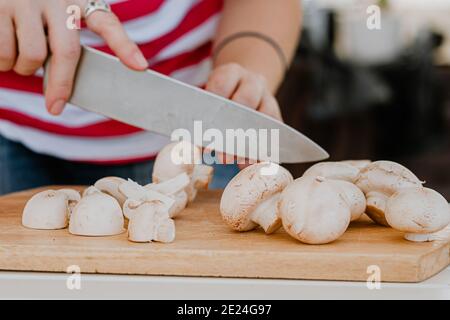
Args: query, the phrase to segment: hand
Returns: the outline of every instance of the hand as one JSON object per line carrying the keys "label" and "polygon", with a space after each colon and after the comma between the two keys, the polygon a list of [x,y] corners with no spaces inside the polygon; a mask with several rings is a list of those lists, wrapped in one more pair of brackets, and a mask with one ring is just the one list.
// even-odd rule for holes
{"label": "hand", "polygon": [[[206,90],[226,98],[230,99],[253,109],[261,112],[281,121],[282,117],[279,105],[276,99],[268,88],[267,83],[264,77],[256,73],[250,71],[235,63],[218,66],[211,74],[206,85]],[[215,157],[222,163],[232,163],[236,160],[234,156],[219,154]],[[246,167],[249,163],[238,165],[242,169]]]}
{"label": "hand", "polygon": [[[0,71],[6,72],[12,70],[21,75],[27,76],[32,75],[43,65],[50,51],[53,55],[49,77],[45,94],[47,110],[56,116],[61,113],[71,94],[75,72],[80,55],[80,42],[78,30],[67,29],[66,22],[69,16],[66,12],[69,5],[78,5],[83,12],[88,0],[0,0]],[[112,50],[126,66],[135,70],[145,70],[148,66],[147,62],[135,43],[129,39],[116,16],[112,13],[97,11],[90,15],[86,20],[88,28],[102,37]],[[45,30],[47,28],[47,38]]]}

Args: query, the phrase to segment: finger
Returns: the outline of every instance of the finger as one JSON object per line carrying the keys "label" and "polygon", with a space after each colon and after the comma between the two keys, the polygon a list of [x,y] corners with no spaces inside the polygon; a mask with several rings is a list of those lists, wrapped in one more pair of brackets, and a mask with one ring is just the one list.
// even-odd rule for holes
{"label": "finger", "polygon": [[242,76],[243,76],[244,72],[243,68],[236,64],[228,64],[217,68],[213,71],[209,78],[205,89],[208,91],[216,94],[226,98],[231,98],[238,86]]}
{"label": "finger", "polygon": [[136,44],[130,40],[119,20],[113,13],[97,11],[93,13],[86,19],[86,23],[89,29],[96,33],[103,38],[111,49],[124,64],[130,68],[136,70],[144,70],[148,68],[148,63],[144,56]]}
{"label": "finger", "polygon": [[262,76],[252,75],[254,74],[248,74],[242,79],[236,92],[231,99],[236,102],[256,110],[261,103],[263,98],[266,85]]}
{"label": "finger", "polygon": [[29,6],[22,6],[14,18],[16,33],[18,44],[18,57],[13,70],[18,74],[27,76],[32,75],[43,65],[47,55],[47,44],[43,24],[42,17],[34,12],[35,7],[31,5]]}
{"label": "finger", "polygon": [[258,111],[259,111],[274,118],[278,120],[283,121],[283,120],[280,108],[278,103],[275,97],[269,92],[265,92],[261,104],[258,109]]}
{"label": "finger", "polygon": [[8,16],[0,15],[0,67],[0,71],[5,72],[10,70],[14,67],[16,55],[16,42],[13,22]]}
{"label": "finger", "polygon": [[50,48],[52,55],[49,72],[48,81],[45,94],[47,107],[50,113],[57,115],[61,113],[72,92],[74,78],[81,51],[79,35],[78,31],[66,27],[66,19],[64,15],[65,10],[62,8],[55,7],[49,10],[46,16],[48,27],[48,35]]}

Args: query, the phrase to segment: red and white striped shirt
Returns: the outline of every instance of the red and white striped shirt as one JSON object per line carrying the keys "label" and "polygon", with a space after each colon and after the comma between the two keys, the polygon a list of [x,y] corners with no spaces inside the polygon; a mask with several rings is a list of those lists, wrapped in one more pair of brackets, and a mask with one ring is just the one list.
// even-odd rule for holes
{"label": "red and white striped shirt", "polygon": [[[129,126],[83,110],[69,104],[61,116],[55,117],[47,113],[42,92],[43,84],[42,69],[35,76],[23,77],[12,72],[0,73],[0,134],[11,140],[19,142],[36,152],[75,161],[115,164],[138,161],[152,158],[168,142],[167,138]],[[149,62],[152,69],[193,85],[204,86],[211,68],[211,55],[212,41],[224,0],[109,0],[112,9],[122,22],[124,27],[131,39],[137,43]],[[81,29],[81,43],[108,53],[112,53],[103,40],[87,29]]]}

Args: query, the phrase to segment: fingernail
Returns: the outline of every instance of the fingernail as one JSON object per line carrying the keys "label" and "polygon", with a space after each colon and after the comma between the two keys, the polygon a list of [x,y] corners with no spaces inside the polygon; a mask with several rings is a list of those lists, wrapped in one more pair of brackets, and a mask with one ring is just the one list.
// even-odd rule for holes
{"label": "fingernail", "polygon": [[134,56],[134,59],[138,66],[143,69],[148,68],[148,63],[144,56],[143,56],[141,52],[137,52]]}
{"label": "fingernail", "polygon": [[62,112],[64,108],[66,103],[65,100],[61,99],[59,100],[58,100],[51,106],[50,111],[53,115],[58,115]]}

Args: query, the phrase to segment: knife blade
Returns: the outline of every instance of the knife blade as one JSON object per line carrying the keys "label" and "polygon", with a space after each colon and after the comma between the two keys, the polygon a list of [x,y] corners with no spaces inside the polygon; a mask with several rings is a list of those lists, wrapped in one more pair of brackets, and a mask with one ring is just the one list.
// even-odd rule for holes
{"label": "knife blade", "polygon": [[[221,133],[225,137],[228,132],[241,129],[245,131],[265,129],[278,131],[278,141],[272,141],[277,149],[279,163],[295,163],[319,161],[328,158],[327,152],[304,135],[283,123],[268,116],[232,101],[150,70],[141,72],[133,71],[124,66],[117,58],[91,48],[83,47],[75,79],[73,92],[69,102],[78,107],[142,129],[169,136],[177,129],[186,129],[193,137],[198,135],[199,123],[203,133],[211,129]],[[249,146],[238,148],[227,143],[220,144],[215,146],[216,151],[254,159],[256,157],[249,157]],[[193,141],[205,147],[210,146],[211,141],[202,139]],[[48,60],[45,70],[44,85],[47,83],[48,71],[50,64]],[[258,154],[255,160],[268,160]]]}

